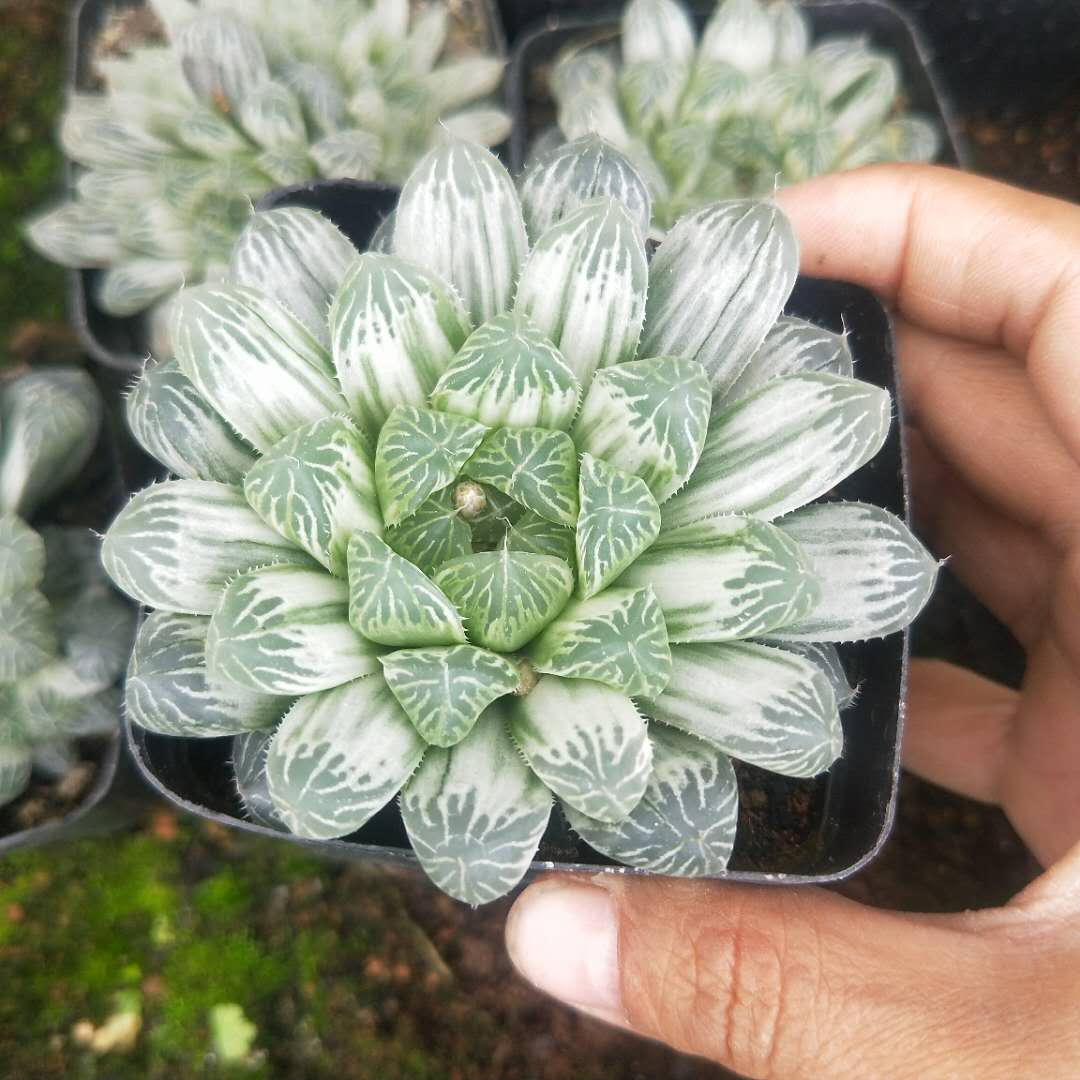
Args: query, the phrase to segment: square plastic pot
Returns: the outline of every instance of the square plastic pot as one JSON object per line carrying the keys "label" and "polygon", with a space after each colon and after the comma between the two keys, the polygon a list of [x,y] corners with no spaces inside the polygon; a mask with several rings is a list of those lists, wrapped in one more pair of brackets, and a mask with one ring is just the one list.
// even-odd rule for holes
{"label": "square plastic pot", "polygon": [[[844,712],[845,753],[827,774],[811,780],[791,780],[737,762],[741,796],[738,838],[726,879],[787,884],[836,881],[855,872],[877,854],[892,824],[897,788],[908,646],[906,634],[840,648],[849,678],[861,688],[855,703]],[[349,839],[312,841],[245,821],[229,768],[231,738],[197,739],[154,735],[129,723],[126,734],[133,759],[149,784],[177,807],[216,823],[290,841],[316,853],[347,860],[383,859],[415,862],[395,803],[391,803]],[[838,332],[847,329],[859,376],[897,395],[891,323],[885,309],[873,295],[857,286],[803,277],[798,281],[787,310]],[[395,206],[397,190],[377,185],[340,181],[311,183],[275,192],[260,203],[260,208],[296,206],[322,211],[363,250],[380,220]],[[836,496],[876,503],[903,517],[907,512],[906,475],[899,417],[878,457],[836,488]],[[640,873],[611,863],[571,834],[555,810],[532,870],[609,868],[612,872]]]}

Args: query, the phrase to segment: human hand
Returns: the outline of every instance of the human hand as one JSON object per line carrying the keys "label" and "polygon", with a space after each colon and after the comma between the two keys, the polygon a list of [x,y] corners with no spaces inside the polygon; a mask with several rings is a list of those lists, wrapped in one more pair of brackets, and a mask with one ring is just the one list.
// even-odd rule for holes
{"label": "human hand", "polygon": [[616,875],[549,878],[525,890],[507,920],[507,946],[518,969],[537,986],[582,1011],[753,1077],[994,1078],[1080,1076],[1080,208],[962,174],[928,167],[881,166],[822,178],[777,194],[800,238],[804,273],[863,283],[893,306],[918,528],[954,571],[1013,632],[1027,652],[1026,675],[1019,693],[939,660],[911,664],[903,760],[911,770],[966,795],[1001,806],[1047,872],[1002,909],[945,916],[909,915],[870,909],[830,892]]}

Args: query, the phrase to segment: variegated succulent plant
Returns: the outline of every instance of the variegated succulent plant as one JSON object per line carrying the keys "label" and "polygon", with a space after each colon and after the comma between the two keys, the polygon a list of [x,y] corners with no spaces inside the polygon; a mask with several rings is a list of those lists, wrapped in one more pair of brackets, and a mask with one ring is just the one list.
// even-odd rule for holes
{"label": "variegated succulent plant", "polygon": [[557,798],[571,826],[593,847],[627,864],[675,874],[715,874],[726,866],[736,831],[737,790],[729,755],[795,777],[823,772],[843,750],[839,709],[852,696],[833,643],[890,634],[908,624],[930,594],[937,566],[900,520],[869,504],[812,502],[877,453],[891,424],[889,393],[855,378],[844,338],[780,314],[797,275],[797,243],[784,216],[768,202],[721,202],[680,221],[648,262],[649,192],[626,158],[589,138],[523,177],[520,190],[488,151],[463,142],[433,149],[409,179],[378,250],[359,254],[329,221],[306,209],[256,213],[235,252],[233,281],[183,292],[175,326],[176,360],[148,366],[128,401],[135,436],[177,476],[137,494],[106,534],[103,563],[118,586],[156,611],[141,627],[129,672],[126,705],[132,721],[166,736],[234,736],[237,785],[252,817],[312,838],[351,835],[400,792],[400,811],[418,861],[444,891],[475,904],[505,894],[528,869]]}
{"label": "variegated succulent plant", "polygon": [[35,768],[52,775],[64,773],[77,759],[72,739],[116,730],[121,699],[114,685],[126,664],[134,630],[134,608],[115,594],[101,570],[98,541],[88,529],[49,526],[37,531],[28,523],[44,503],[65,488],[85,464],[97,441],[102,415],[101,402],[93,382],[77,369],[53,368],[11,378],[0,384],[0,625],[0,807],[22,795]]}
{"label": "variegated succulent plant", "polygon": [[630,0],[621,19],[620,52],[607,44],[577,43],[565,50],[553,67],[549,84],[556,100],[558,128],[542,138],[544,146],[590,133],[599,134],[629,155],[653,189],[657,225],[665,229],[684,212],[714,200],[771,193],[777,185],[878,161],[929,161],[938,154],[940,135],[932,120],[903,111],[899,69],[894,59],[857,37],[831,37],[810,48],[810,26],[806,14],[788,0],[719,0],[699,39],[688,11],[676,0]]}
{"label": "variegated succulent plant", "polygon": [[270,188],[320,176],[400,182],[429,146],[450,134],[493,145],[505,138],[510,124],[504,111],[483,102],[500,83],[504,61],[493,55],[461,52],[443,60],[449,17],[444,4],[420,2],[411,16],[409,0],[199,0],[146,0],[162,22],[166,41],[97,61],[105,92],[72,94],[60,124],[60,142],[76,169],[72,197],[28,224],[28,240],[47,257],[72,268],[102,268],[95,301],[106,313],[124,317],[155,308],[151,331],[157,350],[167,348],[168,300],[182,284],[222,277],[231,249],[256,200]]}

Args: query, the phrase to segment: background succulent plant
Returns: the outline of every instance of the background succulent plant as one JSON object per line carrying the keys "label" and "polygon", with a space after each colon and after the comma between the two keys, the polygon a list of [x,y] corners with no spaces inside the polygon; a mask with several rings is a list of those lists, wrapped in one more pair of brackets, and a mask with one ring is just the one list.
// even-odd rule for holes
{"label": "background succulent plant", "polygon": [[506,137],[510,122],[501,109],[477,103],[499,85],[504,61],[491,55],[470,54],[442,60],[449,16],[444,4],[421,4],[411,17],[409,0],[200,0],[148,0],[164,26],[165,42],[97,61],[104,92],[72,94],[60,124],[60,141],[77,170],[71,198],[28,224],[28,239],[42,254],[68,267],[103,267],[95,298],[102,309],[115,316],[130,316],[168,299],[183,284],[222,277],[231,248],[256,199],[272,187],[322,176],[399,182],[432,143],[451,134],[493,144]]}
{"label": "background succulent plant", "polygon": [[[725,868],[734,840],[738,794],[729,755],[793,776],[823,772],[843,750],[839,708],[852,697],[833,643],[889,634],[908,624],[930,594],[937,566],[900,520],[869,504],[812,502],[877,453],[891,422],[888,392],[855,379],[845,339],[780,314],[797,274],[797,245],[785,217],[768,202],[721,202],[681,220],[647,262],[648,189],[623,155],[594,139],[583,139],[524,176],[519,193],[498,160],[476,145],[452,143],[429,152],[406,183],[382,250],[357,254],[329,222],[307,209],[256,213],[241,239],[232,266],[259,257],[259,287],[248,272],[182,293],[175,326],[176,359],[148,367],[128,400],[129,421],[138,439],[178,477],[138,493],[106,534],[103,561],[116,584],[156,611],[142,624],[129,671],[126,706],[132,721],[166,736],[234,736],[237,785],[252,818],[316,839],[351,835],[400,792],[400,810],[418,860],[441,889],[472,904],[495,899],[521,879],[547,826],[554,793],[572,827],[594,847],[627,864],[675,874],[713,874]],[[303,273],[319,254],[324,274]]]}
{"label": "background succulent plant", "polygon": [[115,730],[121,698],[114,686],[126,663],[134,630],[134,609],[115,594],[100,568],[98,541],[88,529],[52,526],[36,531],[27,523],[47,500],[62,491],[81,470],[97,442],[102,412],[99,394],[90,378],[76,369],[56,368],[9,378],[0,385],[0,626],[0,807],[24,792],[34,767],[53,775],[64,773],[77,759],[71,739]]}
{"label": "background succulent plant", "polygon": [[676,0],[630,0],[621,19],[620,51],[608,45],[573,44],[557,60],[549,78],[560,130],[543,137],[543,145],[596,132],[628,154],[652,188],[657,223],[664,229],[686,210],[719,199],[770,193],[777,185],[877,161],[932,160],[939,150],[939,132],[931,120],[904,112],[900,74],[895,60],[856,37],[829,38],[810,48],[811,29],[806,14],[787,0],[719,0],[699,38],[688,11]]}

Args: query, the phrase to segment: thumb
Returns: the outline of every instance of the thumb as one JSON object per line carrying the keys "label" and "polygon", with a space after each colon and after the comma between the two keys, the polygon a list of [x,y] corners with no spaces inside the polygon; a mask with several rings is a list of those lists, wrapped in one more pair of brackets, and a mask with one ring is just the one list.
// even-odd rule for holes
{"label": "thumb", "polygon": [[912,916],[869,909],[825,891],[600,875],[593,878],[549,878],[529,888],[518,900],[507,923],[507,945],[514,964],[535,986],[587,1013],[756,1078],[994,1076],[1016,1025],[1005,1000],[1002,966],[988,942],[968,928],[961,917]]}

